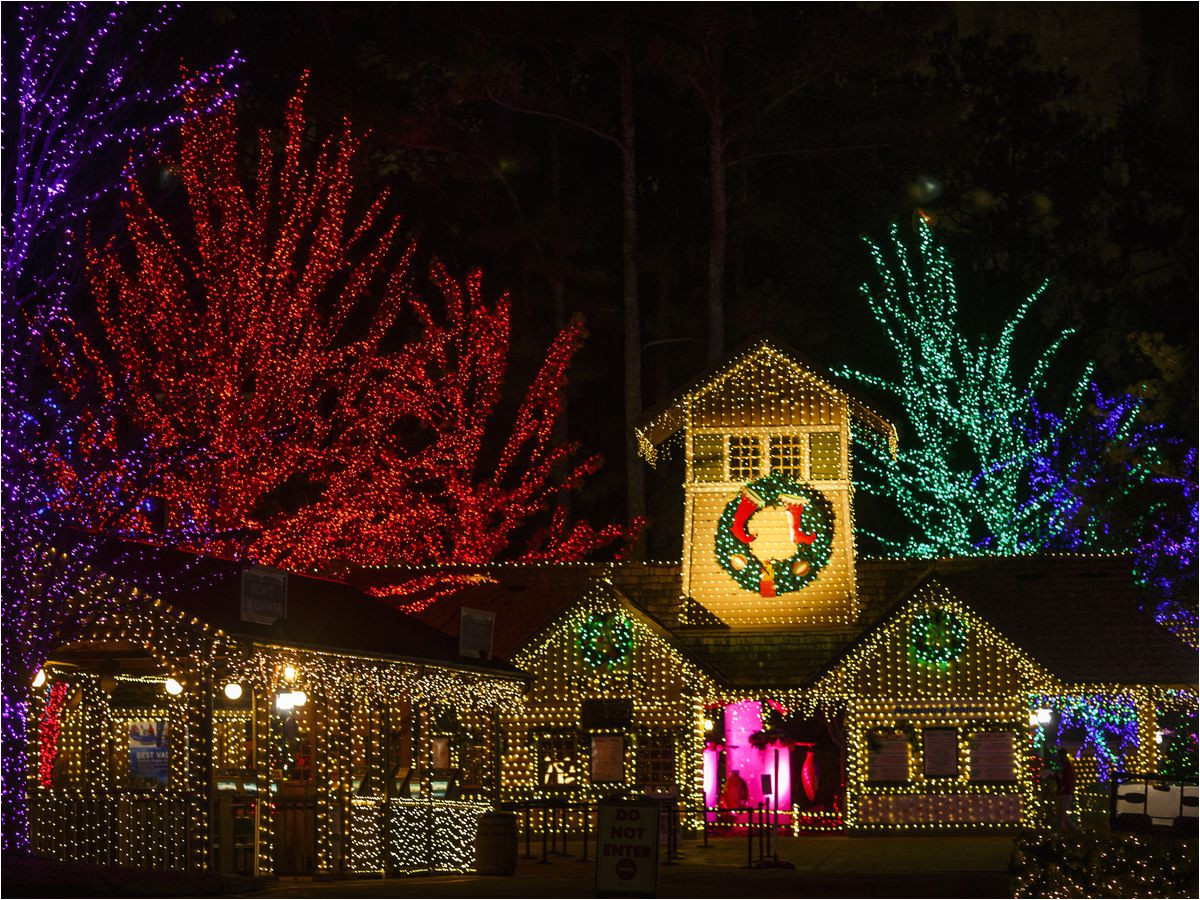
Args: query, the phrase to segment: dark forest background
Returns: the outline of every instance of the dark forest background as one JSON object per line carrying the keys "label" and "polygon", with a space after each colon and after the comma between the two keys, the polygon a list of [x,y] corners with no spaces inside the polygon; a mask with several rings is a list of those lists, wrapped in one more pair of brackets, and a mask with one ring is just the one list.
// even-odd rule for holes
{"label": "dark forest background", "polygon": [[[1078,329],[1058,365],[1066,387],[1090,358],[1103,388],[1147,395],[1149,414],[1195,442],[1197,403],[1196,7],[1191,4],[513,4],[186,3],[156,59],[198,65],[241,50],[240,101],[247,122],[275,128],[304,68],[312,70],[308,106],[315,136],[336,132],[344,115],[370,135],[360,177],[373,188],[389,187],[426,259],[437,254],[459,272],[481,266],[489,291],[514,294],[514,387],[523,385],[555,332],[572,314],[583,313],[591,336],[573,368],[566,431],[606,457],[606,467],[578,499],[578,513],[603,519],[626,513],[627,409],[654,405],[749,338],[770,332],[820,364],[887,369],[887,349],[857,290],[871,268],[860,234],[882,239],[893,221],[909,234],[916,209],[926,210],[957,262],[966,328],[995,330],[1045,277],[1051,287],[1022,332],[1028,362],[1064,326]],[[677,455],[646,475],[651,558],[678,557],[681,471]],[[627,397],[626,311],[633,296],[639,304],[641,390]]]}

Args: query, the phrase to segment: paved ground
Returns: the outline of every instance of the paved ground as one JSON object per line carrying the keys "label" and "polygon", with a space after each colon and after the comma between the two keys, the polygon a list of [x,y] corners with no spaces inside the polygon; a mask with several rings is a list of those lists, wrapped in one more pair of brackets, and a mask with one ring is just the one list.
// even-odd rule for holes
{"label": "paved ground", "polygon": [[[706,850],[695,840],[680,845],[684,856],[676,865],[660,867],[659,897],[826,897],[989,898],[1010,897],[1006,869],[1012,841],[1004,836],[886,837],[808,837],[780,839],[779,856],[796,867],[792,869],[746,869],[746,841],[738,838],[715,839]],[[314,897],[477,898],[488,897],[594,897],[594,866],[575,857],[549,856],[547,865],[540,864],[540,845],[534,844],[537,859],[521,859],[514,877],[444,876],[326,881],[284,879],[262,890],[248,880],[204,879],[36,861],[4,859],[3,897],[246,896],[259,898]],[[579,845],[574,842],[569,849],[578,855]]]}
{"label": "paved ground", "polygon": [[[675,865],[660,867],[659,897],[826,897],[991,898],[1010,897],[1007,867],[1012,844],[1011,837],[900,837],[854,838],[833,836],[780,839],[779,858],[795,865],[795,869],[746,869],[746,840],[734,838],[714,840],[707,850],[692,840],[680,846],[685,856]],[[445,876],[324,882],[284,880],[255,897],[413,897],[594,897],[594,865],[573,858],[550,856],[550,863],[521,859],[514,877]]]}

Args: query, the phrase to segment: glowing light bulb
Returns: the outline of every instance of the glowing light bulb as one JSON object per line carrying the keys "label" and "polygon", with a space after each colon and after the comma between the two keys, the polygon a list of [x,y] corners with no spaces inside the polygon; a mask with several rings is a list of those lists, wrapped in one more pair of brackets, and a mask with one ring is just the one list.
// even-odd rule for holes
{"label": "glowing light bulb", "polygon": [[172,677],[168,677],[165,681],[164,688],[167,693],[172,696],[179,696],[184,690],[183,686],[179,681]]}
{"label": "glowing light bulb", "polygon": [[223,692],[226,698],[230,700],[239,700],[243,694],[243,687],[238,683],[229,683],[224,686]]}
{"label": "glowing light bulb", "polygon": [[283,672],[283,676],[286,681],[291,682],[295,680],[297,676],[297,671],[294,666],[289,664],[284,667]]}
{"label": "glowing light bulb", "polygon": [[46,673],[44,669],[39,668],[33,680],[32,685],[35,688],[40,688],[46,683],[47,677]]}

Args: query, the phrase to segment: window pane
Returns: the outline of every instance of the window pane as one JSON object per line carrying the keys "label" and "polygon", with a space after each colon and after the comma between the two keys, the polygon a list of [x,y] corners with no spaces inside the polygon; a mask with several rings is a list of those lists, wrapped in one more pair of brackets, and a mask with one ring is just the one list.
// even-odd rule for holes
{"label": "window pane", "polygon": [[729,464],[730,480],[737,481],[748,481],[758,477],[761,467],[759,440],[751,436],[730,436],[729,441]]}
{"label": "window pane", "polygon": [[693,439],[693,457],[692,461],[694,480],[698,482],[718,482],[724,480],[724,436],[717,434],[694,434]]}
{"label": "window pane", "polygon": [[772,472],[776,472],[797,479],[803,479],[802,463],[803,459],[802,438],[796,435],[771,436],[770,443],[770,467]]}
{"label": "window pane", "polygon": [[639,741],[637,751],[637,764],[639,785],[644,789],[673,787],[675,783],[675,751],[674,740],[670,734],[658,733],[650,733],[642,736]]}
{"label": "window pane", "polygon": [[835,480],[842,477],[840,435],[834,432],[813,433],[810,437],[810,477],[814,480]]}

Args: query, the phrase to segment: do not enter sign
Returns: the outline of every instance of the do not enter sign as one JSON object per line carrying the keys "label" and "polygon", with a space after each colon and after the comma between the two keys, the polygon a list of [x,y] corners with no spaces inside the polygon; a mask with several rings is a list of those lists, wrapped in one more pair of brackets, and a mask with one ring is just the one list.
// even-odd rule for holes
{"label": "do not enter sign", "polygon": [[659,810],[656,804],[601,803],[598,808],[599,822],[597,841],[596,887],[598,896],[654,896],[657,885]]}

